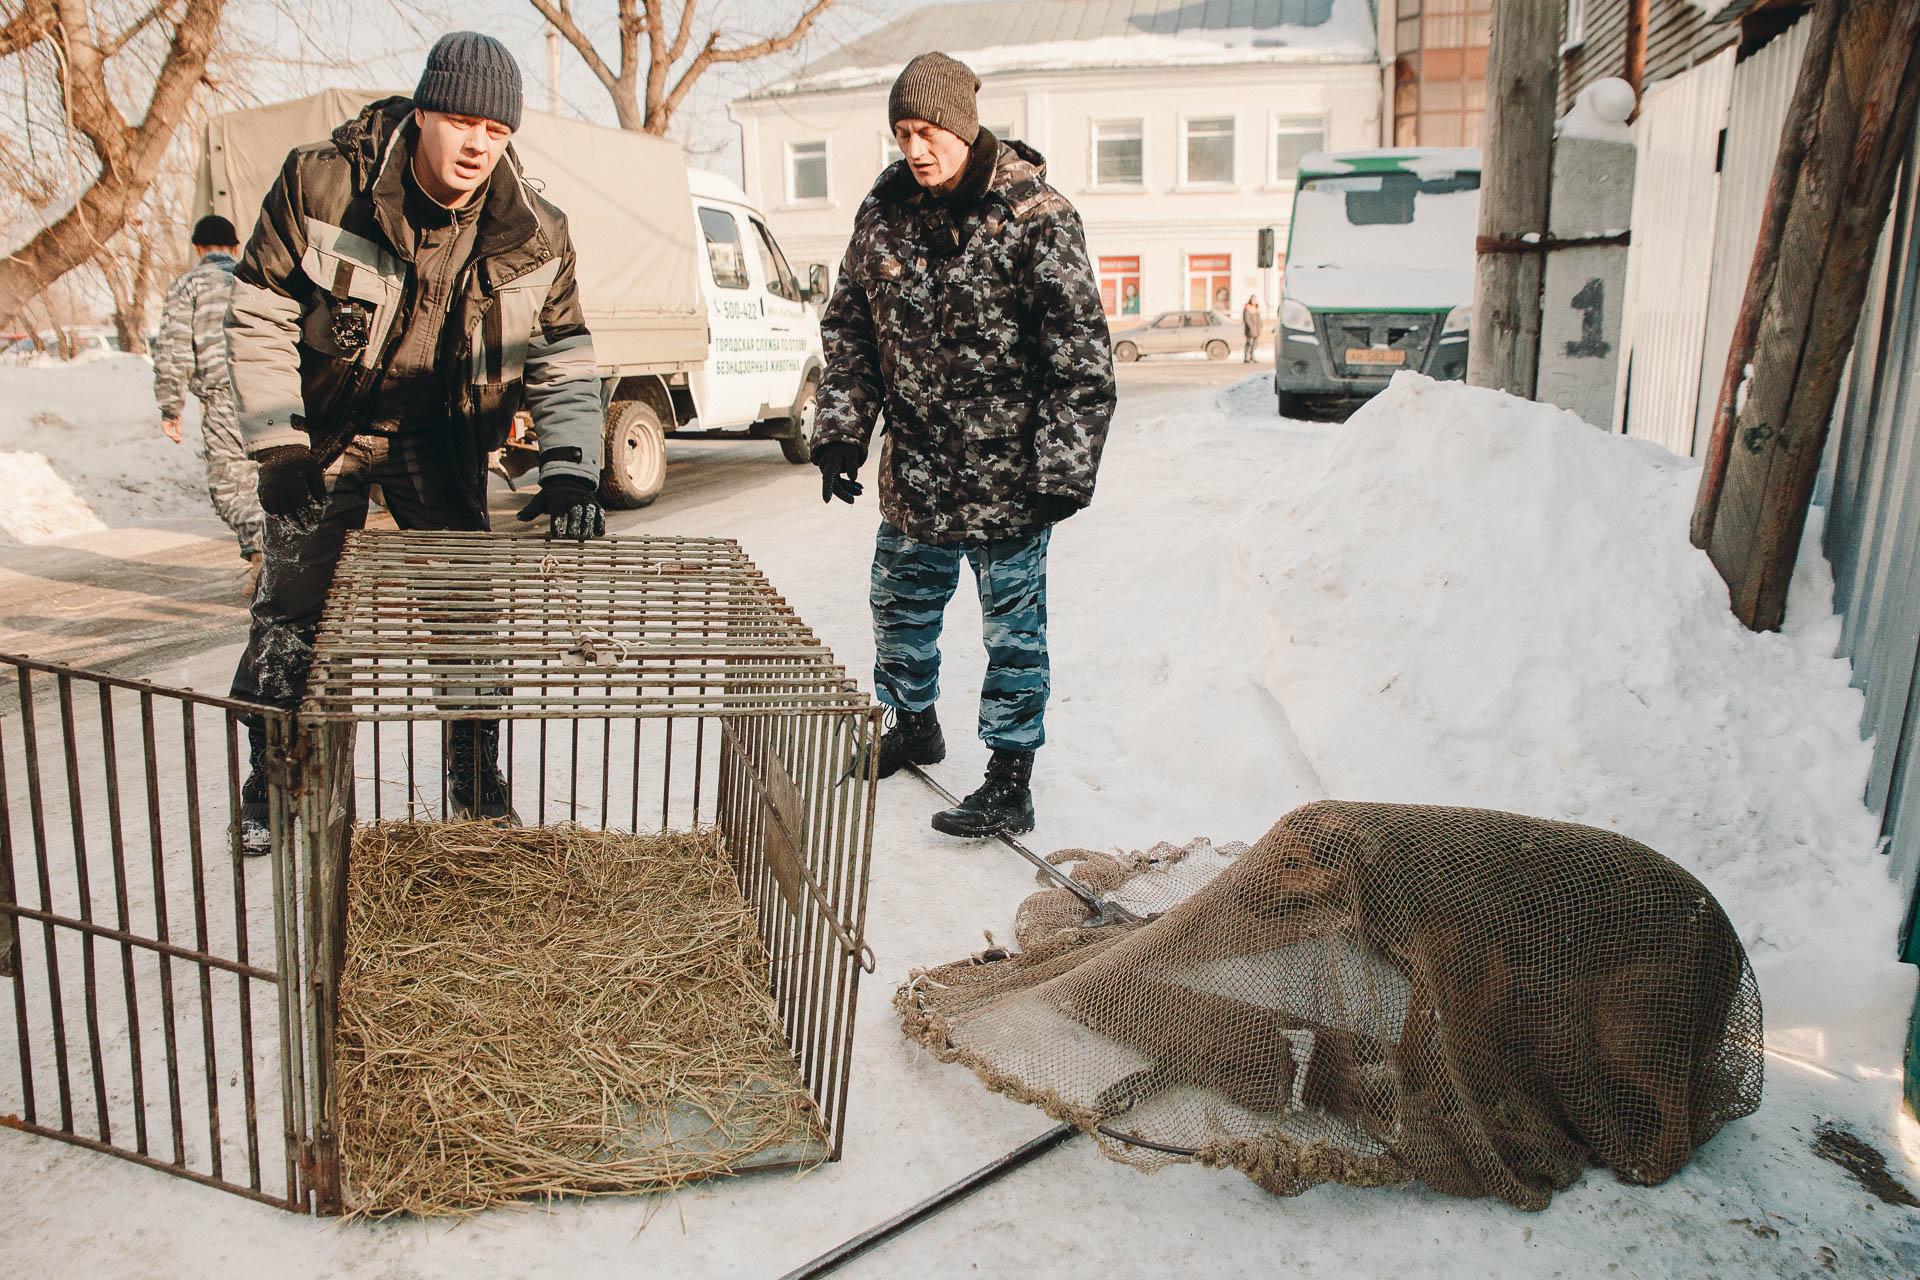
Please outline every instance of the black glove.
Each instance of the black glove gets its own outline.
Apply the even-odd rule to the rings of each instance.
[[[281,517],[289,517],[300,513],[310,505],[325,502],[327,495],[324,473],[307,445],[286,445],[266,449],[254,456],[259,465],[257,485],[260,506],[265,513]]]
[[[829,502],[836,497],[850,504],[863,492],[863,486],[857,479],[858,471],[864,459],[864,450],[858,445],[839,441],[820,444],[813,449],[812,460],[822,473],[822,501]]]
[[[549,516],[548,538],[571,539],[583,543],[590,538],[604,536],[606,531],[604,511],[598,500],[596,485],[582,477],[564,474],[541,479],[540,492],[516,515],[519,521],[532,521],[543,513]]]
[[[1040,492],[1035,495],[1035,503],[1039,513],[1049,524],[1055,524],[1072,516],[1082,509],[1082,504],[1075,498],[1067,495],[1047,492]]]

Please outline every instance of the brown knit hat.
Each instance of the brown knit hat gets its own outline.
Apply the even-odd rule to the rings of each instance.
[[[979,132],[976,97],[981,82],[969,67],[944,53],[930,52],[917,57],[907,64],[893,85],[889,100],[889,125],[893,125],[904,119],[924,120],[952,132],[971,147]]]

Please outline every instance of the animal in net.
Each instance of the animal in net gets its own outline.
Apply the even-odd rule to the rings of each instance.
[[[1017,950],[995,950],[913,975],[895,996],[907,1034],[1006,1093],[1090,1132],[1109,1156],[1147,1169],[1180,1159],[1242,1170],[1269,1191],[1290,1196],[1327,1181],[1370,1187],[1416,1180],[1447,1195],[1495,1197],[1534,1210],[1596,1163],[1630,1184],[1659,1184],[1729,1121],[1756,1110],[1763,1085],[1762,1014],[1756,982],[1737,934],[1714,897],[1680,865],[1619,833],[1499,812],[1444,807],[1325,801],[1295,809],[1197,891],[1146,921],[1090,927],[1078,899],[1061,889],[1029,897],[1016,917]],[[1080,879],[1138,905],[1167,877],[1161,860],[1067,851],[1054,858],[1081,863]]]

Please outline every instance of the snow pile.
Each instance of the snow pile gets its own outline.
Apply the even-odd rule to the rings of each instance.
[[[1840,624],[1831,614],[1831,574],[1817,552],[1802,560],[1784,633],[1753,635],[1731,617],[1723,582],[1685,534],[1699,470],[1655,445],[1596,431],[1569,412],[1403,372],[1305,465],[1289,469],[1228,537],[1239,594],[1227,607],[1251,623],[1252,678],[1286,708],[1302,747],[1333,797],[1494,807],[1619,830],[1682,862],[1717,893],[1751,949],[1765,989],[1769,960],[1803,948],[1806,966],[1855,979],[1873,970],[1911,989],[1890,959],[1899,903],[1873,855],[1878,825],[1861,803],[1871,752],[1858,736],[1862,699],[1834,651]]]
[[[153,367],[146,358],[115,353],[92,355],[77,361],[0,367],[0,489],[8,496],[0,511],[0,539],[33,543],[114,527],[185,517],[211,519],[200,452],[197,406],[190,396],[182,444],[175,445],[161,433],[152,384]]]

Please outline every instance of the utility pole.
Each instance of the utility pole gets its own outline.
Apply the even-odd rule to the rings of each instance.
[[[1784,619],[1786,596],[1842,375],[1854,342],[1878,240],[1889,212],[1895,179],[1912,138],[1920,95],[1920,0],[1824,0],[1812,10],[1808,47],[1793,98],[1738,326],[1732,341],[1693,517],[1692,535],[1728,583],[1733,611],[1752,630],[1775,630]]]
[[[1548,222],[1561,5],[1550,0],[1503,0],[1494,7],[1487,78],[1487,135],[1480,211],[1475,297],[1467,381],[1529,398],[1535,394],[1541,327],[1541,291]]]
[[[548,110],[550,114],[560,115],[560,98],[559,83],[561,67],[560,32],[550,24],[546,31],[546,45],[548,100]]]

